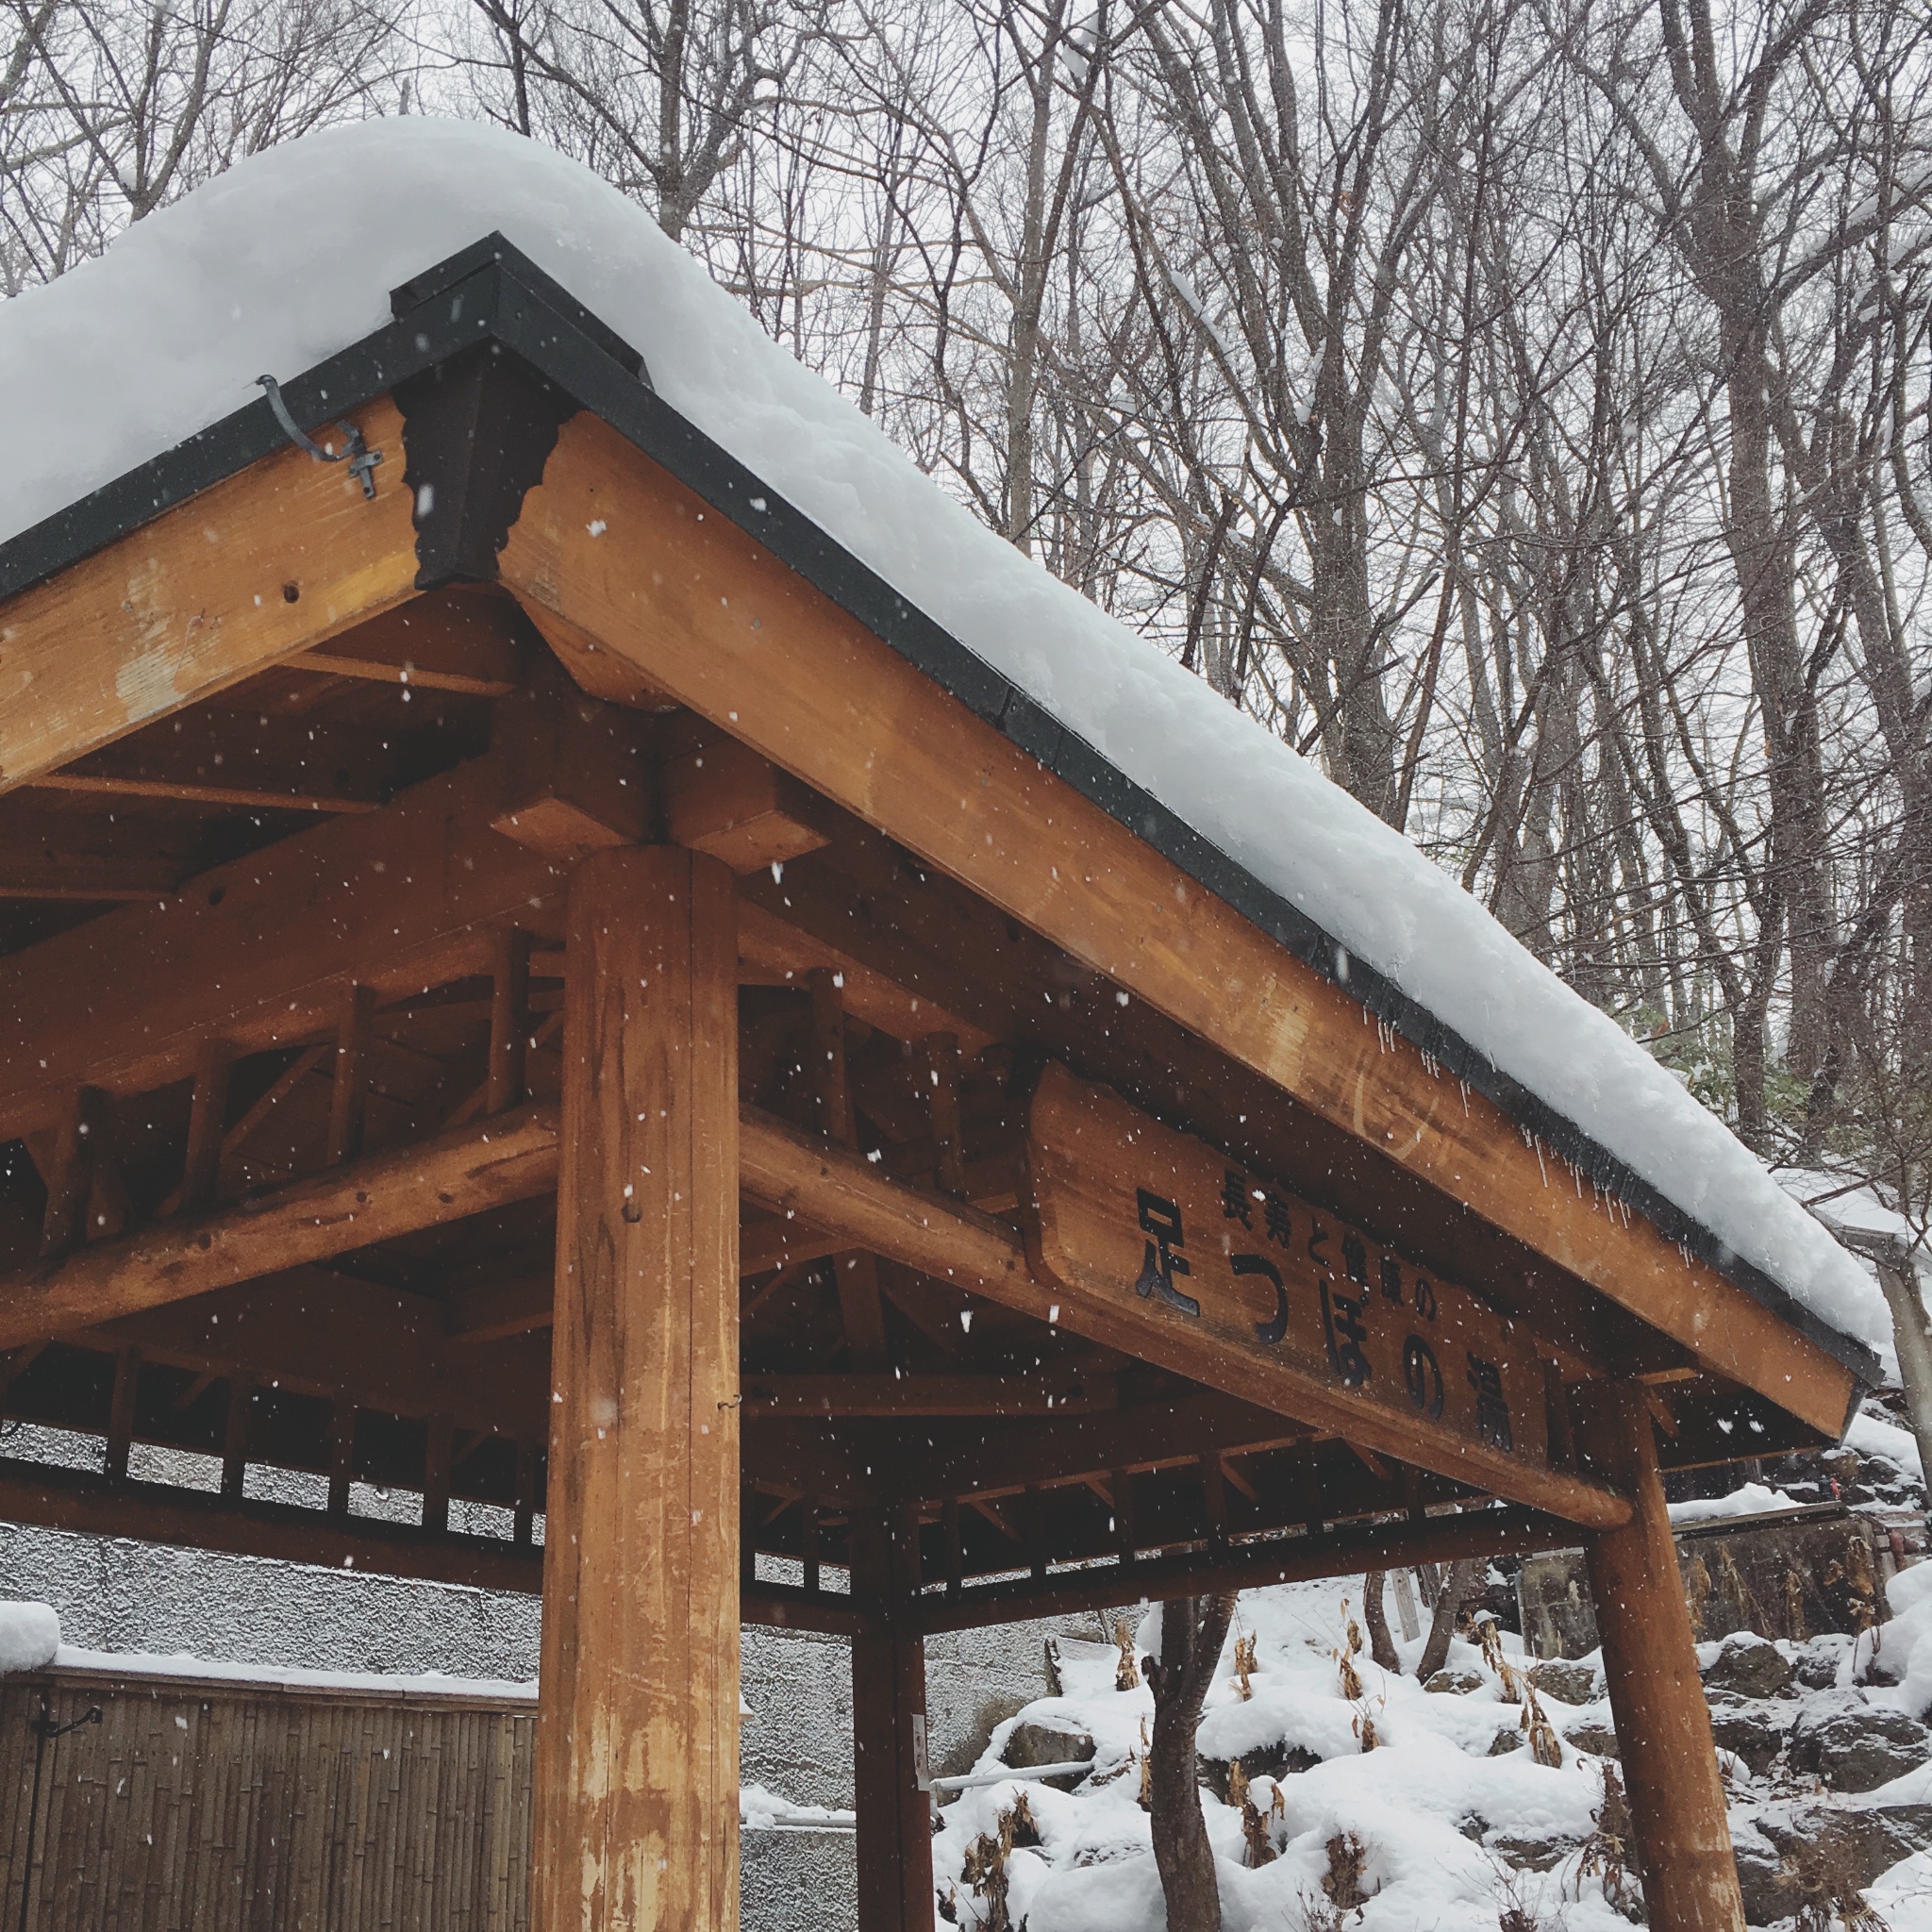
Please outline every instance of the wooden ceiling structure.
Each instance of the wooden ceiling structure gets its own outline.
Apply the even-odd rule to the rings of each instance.
[[[496,237],[396,291],[394,326],[286,387],[305,425],[346,415],[380,459],[373,488],[288,444],[263,403],[0,549],[0,1414],[106,1440],[99,1473],[0,1458],[0,1518],[544,1594],[535,1907],[539,1925],[720,1927],[735,1919],[737,1631],[741,1617],[853,1637],[864,1932],[930,1925],[921,1641],[949,1627],[1581,1539],[1591,1550],[1655,1925],[1742,1925],[1657,1472],[1836,1440],[1874,1366],[1357,968],[881,583],[655,395],[635,354]]]

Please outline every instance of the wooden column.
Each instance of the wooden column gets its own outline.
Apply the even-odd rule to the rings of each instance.
[[[932,1932],[934,1908],[929,1798],[918,1786],[918,1760],[924,1749],[925,1681],[924,1639],[889,1614],[884,1629],[852,1639],[853,1706],[858,1886],[858,1932]],[[909,1519],[858,1518],[852,1526],[854,1594],[891,1607],[902,1602],[917,1580],[916,1524]]]
[[[573,879],[567,924],[567,1003],[540,1704],[536,1747],[532,1932],[733,1932],[738,1906],[739,1556],[737,955],[732,876],[720,862],[683,850],[618,848],[587,858]]]
[[[1642,1390],[1628,1385],[1607,1388],[1580,1422],[1580,1444],[1593,1471],[1612,1480],[1636,1505],[1628,1524],[1590,1539],[1588,1566],[1653,1932],[1743,1932],[1744,1919],[1711,1728],[1658,1471],[1653,1424]]]

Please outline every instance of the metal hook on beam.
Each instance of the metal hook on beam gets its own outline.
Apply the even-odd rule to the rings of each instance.
[[[338,421],[331,425],[344,438],[345,447],[335,451],[320,445],[301,429],[288,408],[276,379],[269,374],[257,377],[258,385],[263,388],[275,418],[291,441],[317,460],[331,463],[347,460],[351,472],[360,482],[365,499],[373,499],[376,493],[373,471],[383,459],[381,453],[368,448],[359,428],[345,421]]]

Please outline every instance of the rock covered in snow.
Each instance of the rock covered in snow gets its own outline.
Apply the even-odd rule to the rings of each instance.
[[[1571,1725],[1564,1733],[1565,1740],[1576,1750],[1599,1758],[1620,1761],[1621,1750],[1614,1728],[1607,1722],[1593,1720]]]
[[[1590,1704],[1598,1696],[1599,1673],[1593,1665],[1573,1660],[1549,1659],[1536,1665],[1530,1674],[1530,1680],[1540,1696],[1574,1707]]]
[[[1198,1759],[1200,1782],[1224,1802],[1228,1802],[1234,1766],[1238,1764],[1250,1782],[1266,1777],[1276,1782],[1314,1768],[1324,1760],[1319,1755],[1300,1745],[1290,1745],[1285,1739],[1249,1748],[1231,1760],[1202,1754]]]
[[[1198,1739],[1203,1815],[1216,1857],[1226,1932],[1278,1932],[1312,1924],[1304,1902],[1329,1905],[1339,1845],[1363,1902],[1345,1915],[1352,1932],[1495,1932],[1507,1890],[1561,1915],[1565,1932],[1619,1932],[1626,1923],[1602,1897],[1599,1880],[1575,1869],[1605,1797],[1603,1767],[1566,1752],[1559,1766],[1541,1765],[1524,1742],[1522,1705],[1504,1702],[1506,1686],[1472,1642],[1454,1641],[1446,1667],[1473,1686],[1458,1695],[1429,1695],[1412,1674],[1424,1640],[1397,1640],[1406,1674],[1386,1674],[1363,1652],[1347,1657],[1348,1598],[1358,1610],[1359,1578],[1265,1589],[1240,1599],[1241,1631],[1257,1644],[1244,1695],[1228,1653],[1208,1693]],[[1077,1724],[1095,1743],[1092,1773],[1071,1793],[1008,1780],[971,1789],[944,1806],[933,1853],[941,1912],[966,1932],[985,1926],[991,1898],[973,1887],[1024,1790],[1032,1830],[1010,1836],[1005,1872],[1007,1922],[1041,1932],[1158,1932],[1164,1920],[1141,1788],[1153,1715],[1147,1687],[1117,1690],[1112,1646],[1065,1646],[1062,1694],[1029,1707],[1020,1724]],[[1151,1619],[1141,1626],[1139,1652],[1154,1653],[1159,1638]],[[1525,1669],[1518,1638],[1503,1638],[1515,1673]],[[998,1772],[1002,1735],[976,1770]],[[1495,1758],[1484,1755],[1500,1734],[1515,1747]],[[1257,1840],[1270,1856],[1253,1864]]]
[[[1579,1850],[1582,1840],[1564,1834],[1530,1834],[1498,1829],[1487,1835],[1484,1841],[1491,1850],[1508,1866],[1520,1871],[1547,1873]]]
[[[1797,1684],[1807,1690],[1819,1690],[1829,1689],[1838,1683],[1854,1645],[1854,1640],[1845,1633],[1828,1632],[1811,1639],[1800,1652],[1795,1661],[1794,1675]]]
[[[1863,1891],[1886,1872],[1932,1842],[1932,1805],[1854,1807],[1814,1804],[1768,1807],[1732,1835],[1747,1921],[1753,1926],[1772,1926],[1794,1918],[1807,1901],[1807,1887],[1826,1873]]]
[[[1002,1756],[1004,1763],[1017,1769],[1033,1769],[1048,1765],[1079,1761],[1091,1763],[1095,1755],[1094,1738],[1070,1721],[1041,1718],[1017,1723],[1008,1736]]]
[[[1716,1660],[1703,1673],[1707,1690],[1730,1690],[1748,1697],[1764,1698],[1781,1696],[1793,1682],[1793,1667],[1775,1643],[1751,1633],[1740,1632],[1726,1638]]]
[[[58,1617],[50,1606],[34,1602],[0,1602],[0,1674],[44,1669],[54,1661],[61,1642]]]
[[[1752,1699],[1718,1691],[1710,1696],[1713,1740],[1720,1750],[1735,1754],[1754,1775],[1762,1775],[1771,1767],[1786,1745],[1788,1734],[1788,1707],[1768,1709]]]
[[[1794,1769],[1816,1772],[1834,1790],[1855,1794],[1874,1790],[1932,1759],[1932,1730],[1902,1710],[1874,1705],[1858,1688],[1847,1687],[1814,1693],[1804,1701],[1791,1728],[1790,1755]]]

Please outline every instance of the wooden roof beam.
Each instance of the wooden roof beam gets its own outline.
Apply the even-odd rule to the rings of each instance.
[[[297,1506],[225,1498],[200,1491],[137,1481],[111,1483],[96,1474],[0,1459],[0,1516],[9,1522],[368,1573],[537,1595],[541,1590],[543,1548],[449,1531],[428,1534],[419,1527],[358,1517],[334,1517]],[[850,1597],[757,1581],[741,1586],[741,1616],[747,1623],[848,1635],[874,1626],[871,1607]]]
[[[299,1266],[554,1190],[558,1168],[558,1114],[553,1107],[532,1105],[416,1145],[371,1156],[297,1182],[245,1206],[97,1242],[0,1283],[0,1349],[80,1329]],[[1060,1303],[1061,1291],[1032,1278],[1019,1232],[965,1204],[915,1191],[880,1174],[863,1157],[745,1108],[741,1123],[741,1187],[779,1207],[796,1206],[808,1222],[844,1235],[852,1247],[977,1291],[1019,1311],[1139,1355],[1163,1346],[1129,1304],[1117,1318]],[[1286,1362],[1268,1365],[1262,1377],[1281,1401],[1392,1455],[1454,1473],[1469,1458],[1466,1447],[1422,1431],[1413,1441],[1375,1410],[1351,1407],[1313,1378]],[[1478,1479],[1508,1494],[1591,1522],[1615,1517],[1618,1500],[1560,1470],[1491,1457]],[[1223,1367],[1245,1387],[1257,1374],[1252,1363],[1195,1357],[1183,1369],[1210,1381]]]
[[[563,425],[541,484],[527,494],[501,558],[502,575],[584,688],[617,694],[641,679],[678,700],[1215,1047],[1681,1343],[1705,1366],[1771,1395],[1835,1440],[1855,1387],[1851,1373],[1794,1325],[1639,1217],[1625,1218],[1547,1165],[1503,1108],[1451,1078],[1401,1039],[1391,1044],[1356,1001],[972,711],[599,420],[585,413]],[[635,540],[617,549],[588,534],[616,515]]]
[[[413,596],[418,568],[410,491],[391,486],[366,501],[354,479],[291,447],[282,449],[143,525],[114,544],[7,602],[0,621],[0,791],[24,784],[308,649]],[[351,413],[372,445],[401,450],[402,419],[386,396]]]
[[[142,1359],[353,1403],[357,1407],[419,1420],[446,1416],[458,1428],[542,1440],[548,1428],[548,1391],[544,1347],[452,1351],[435,1302],[311,1264],[113,1321],[62,1339],[86,1348],[139,1350]]]
[[[55,1265],[28,1269],[0,1281],[0,1349],[79,1329],[293,1268],[555,1190],[558,1167],[558,1118],[555,1107],[530,1106],[404,1148],[389,1150],[295,1182],[237,1208],[158,1224],[80,1248]]]
[[[1227,1547],[1132,1562],[1083,1561],[1080,1568],[1044,1576],[920,1592],[900,1612],[922,1634],[932,1635],[1026,1619],[1079,1614],[1190,1594],[1229,1591],[1480,1556],[1511,1556],[1574,1545],[1575,1525],[1526,1508],[1506,1507],[1473,1510],[1451,1516],[1341,1526],[1313,1534],[1237,1541]]]
[[[879,1174],[864,1158],[745,1108],[741,1123],[741,1185],[755,1196],[831,1230],[848,1232],[855,1246],[978,1292],[1027,1315],[1287,1414],[1296,1414],[1392,1457],[1438,1470],[1515,1500],[1595,1526],[1623,1520],[1629,1505],[1598,1486],[1544,1462],[1526,1460],[1356,1400],[1288,1357],[1257,1362],[1232,1349],[1216,1347],[1214,1336],[1168,1324],[1152,1302],[1128,1293],[1110,1306],[1098,1297],[1074,1297],[1029,1269],[1024,1239],[1016,1229],[962,1203],[916,1191]]]
[[[491,967],[494,930],[510,922],[542,933],[558,920],[567,871],[491,829],[491,820],[534,798],[529,769],[510,756],[487,756],[411,789],[380,812],[338,818],[255,855],[203,874],[177,904],[131,906],[0,960],[0,1139],[30,1130],[58,1112],[60,1091],[83,1079],[116,1092],[145,1092],[192,1073],[200,1042],[213,1033],[228,1039],[238,1056],[311,1040],[333,1028],[343,982],[368,984],[382,1003]]]
[[[331,1029],[344,979],[372,986],[382,1005],[492,968],[496,931],[509,923],[554,941],[571,865],[580,850],[638,838],[645,827],[649,774],[635,740],[612,743],[610,724],[641,733],[644,723],[605,706],[559,724],[545,699],[514,697],[492,752],[405,791],[378,812],[338,818],[244,858],[200,874],[180,900],[163,908],[144,887],[143,900],[0,960],[0,1140],[31,1131],[58,1115],[66,1089],[84,1081],[116,1093],[144,1092],[192,1074],[202,1041],[219,1033],[239,1056],[315,1039]],[[858,959],[749,908],[741,924],[741,969],[750,979],[784,985],[818,967],[844,974],[844,1001],[854,1015],[906,1040],[952,1029],[972,1051],[991,1038]],[[561,968],[554,952],[533,960],[533,975]]]
[[[745,1415],[840,1418],[1069,1416],[1118,1407],[1118,1390],[1113,1376],[1058,1368],[1025,1373],[828,1374],[747,1374],[741,1378]]]
[[[426,596],[378,614],[325,647],[309,651],[291,660],[289,669],[413,688],[478,696],[501,696],[518,688],[528,634],[513,605],[486,588],[466,586]]]

